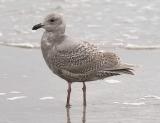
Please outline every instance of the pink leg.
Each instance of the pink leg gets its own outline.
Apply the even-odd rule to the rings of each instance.
[[[84,81],[83,83],[83,89],[82,87],[83,93],[83,105],[86,106],[86,86]]]
[[[68,88],[67,93],[68,91],[67,98],[66,106],[68,109],[71,105],[70,104],[70,99],[71,87],[71,82],[68,82]]]

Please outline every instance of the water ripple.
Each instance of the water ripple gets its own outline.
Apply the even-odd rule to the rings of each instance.
[[[0,96],[5,95],[7,94],[2,92],[1,91]]]
[[[23,99],[28,97],[26,96],[17,96],[8,98],[6,99],[12,101],[14,100]]]
[[[8,93],[15,94],[20,94],[22,92],[16,91],[11,91]]]
[[[104,81],[110,84],[120,83],[120,81],[118,80],[111,79],[107,79]]]
[[[53,100],[55,98],[53,97],[50,96],[46,97],[41,97],[40,100]]]
[[[122,103],[125,105],[129,105],[138,106],[145,105],[145,102],[133,102],[135,103],[127,102]]]
[[[119,42],[115,43],[107,44],[106,46],[109,46],[115,48],[119,48],[133,50],[149,50],[160,49],[160,44],[154,45],[140,45],[136,44],[124,43]],[[15,42],[8,43],[4,42],[0,42],[0,45],[12,47],[15,47],[29,49],[40,49],[40,44],[38,43],[23,43],[25,42],[21,43],[15,43],[17,42],[13,43]],[[0,75],[0,78],[4,78],[8,75]],[[105,46],[105,43],[102,42],[101,44],[97,44],[99,46],[101,46],[102,43],[104,46],[102,47],[106,47]],[[133,39],[137,39],[139,37],[130,37]],[[127,34],[126,36],[128,36]]]

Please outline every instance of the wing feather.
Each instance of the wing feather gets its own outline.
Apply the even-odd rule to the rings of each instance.
[[[98,49],[93,45],[86,42],[84,42],[80,44],[73,48],[65,49],[66,50],[61,50],[57,51],[55,58],[56,59],[57,59],[56,65],[58,68],[66,70],[75,74],[83,74],[95,72],[95,73],[100,70],[104,68],[103,67],[107,68],[111,68],[118,64],[118,60],[119,60],[117,56],[113,53],[105,53],[98,51]]]

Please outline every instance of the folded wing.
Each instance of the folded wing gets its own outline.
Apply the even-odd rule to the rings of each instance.
[[[65,79],[70,79],[70,81],[90,81],[99,79],[103,79],[103,78],[115,75],[119,75],[122,73],[130,74],[131,73],[130,70],[131,70],[129,66],[124,66],[120,64],[120,60],[119,59],[114,53],[106,52],[101,52],[93,45],[86,42],[82,42],[81,44],[76,45],[76,46],[65,49],[61,49],[57,50],[56,54],[54,58],[54,61],[56,60],[55,64],[57,67],[61,72],[61,77],[63,77]]]

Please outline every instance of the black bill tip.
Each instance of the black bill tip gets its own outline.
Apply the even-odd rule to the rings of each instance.
[[[40,22],[40,24],[38,24],[32,27],[32,30],[36,30],[42,27],[43,26]]]

